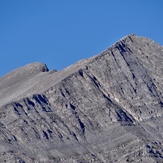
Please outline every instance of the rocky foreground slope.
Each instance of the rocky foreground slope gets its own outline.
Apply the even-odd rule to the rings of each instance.
[[[15,163],[87,163],[91,162],[96,163],[110,163],[117,162],[121,163],[132,162],[140,162],[147,163],[163,162],[163,47],[148,38],[140,37],[134,35],[130,35],[125,37],[98,55],[89,59],[80,61],[70,66],[63,70],[56,72],[55,70],[49,71],[45,64],[37,63],[32,63],[20,68],[16,69],[0,79],[0,162]]]

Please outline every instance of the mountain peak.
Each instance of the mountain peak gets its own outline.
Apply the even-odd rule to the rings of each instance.
[[[47,65],[39,62],[32,62],[34,63],[30,63],[25,66],[27,69],[27,67],[32,70],[33,69],[35,71],[48,72],[49,70],[47,66],[45,66]]]
[[[111,162],[163,162],[163,129],[163,108],[163,49],[161,46],[150,39],[131,34],[123,38],[102,53],[86,60],[82,60],[60,71],[48,71],[47,65],[40,63],[31,63],[15,70],[0,79],[0,124],[1,128],[0,135],[0,162],[55,162],[60,162],[64,163],[71,162],[102,162],[106,163]]]

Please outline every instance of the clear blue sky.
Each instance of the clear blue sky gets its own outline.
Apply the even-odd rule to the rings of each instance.
[[[35,61],[39,62],[46,63],[49,69],[55,69],[60,70],[81,59],[88,58],[99,53],[104,50],[124,36],[133,33],[140,36],[149,37],[163,46],[163,0],[0,0],[0,76],[2,76],[14,69]]]

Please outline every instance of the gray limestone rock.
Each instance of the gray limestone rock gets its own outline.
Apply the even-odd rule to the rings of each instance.
[[[100,54],[86,60],[82,60],[58,72],[54,70],[49,71],[45,64],[37,63],[33,63],[15,70],[0,79],[0,162],[17,163],[15,162],[26,163],[89,163],[110,163],[117,162],[121,163],[132,162],[152,163],[157,162],[163,162],[163,78],[163,47],[148,38],[140,37],[132,34],[123,38]]]

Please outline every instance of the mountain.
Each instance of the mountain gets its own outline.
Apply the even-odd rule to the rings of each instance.
[[[159,162],[163,162],[163,63],[163,47],[148,38],[140,37],[133,34],[123,38],[100,54],[91,58],[80,61],[60,71],[53,70],[49,71],[46,65],[41,63],[31,63],[23,67],[17,69],[0,78],[0,162],[15,163],[89,163],[110,163],[117,162],[121,163],[134,162],[150,163]]]

